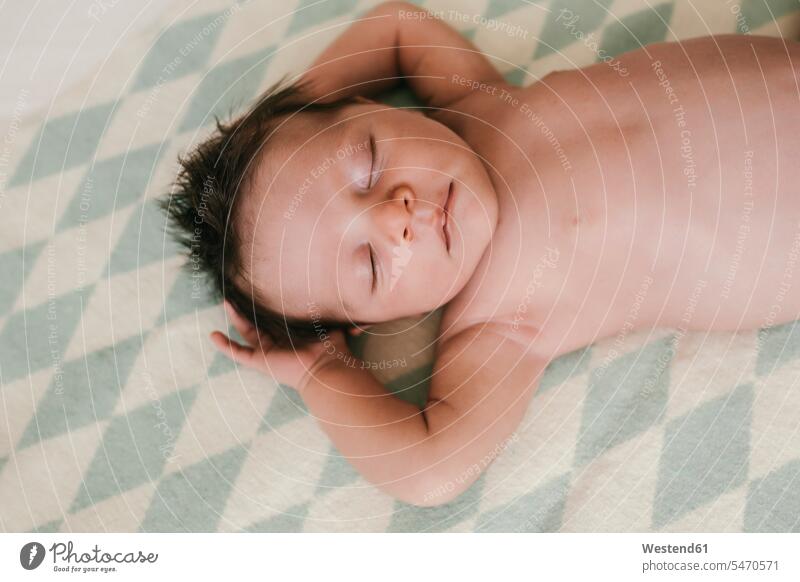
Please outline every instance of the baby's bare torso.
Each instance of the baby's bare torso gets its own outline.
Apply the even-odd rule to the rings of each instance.
[[[602,63],[584,69],[554,73],[527,87],[478,91],[454,106],[455,113],[440,114],[440,119],[456,130],[485,161],[499,196],[500,219],[491,245],[467,287],[445,308],[442,331],[444,339],[479,321],[499,321],[535,338],[536,348],[550,356],[560,355],[625,329],[659,326],[686,329],[734,330],[772,325],[800,318],[800,44],[776,39],[724,36],[655,46],[621,56],[616,68]]]

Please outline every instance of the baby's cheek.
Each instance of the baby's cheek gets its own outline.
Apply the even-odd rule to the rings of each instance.
[[[457,275],[451,266],[433,261],[429,262],[416,272],[414,279],[410,283],[409,287],[413,287],[408,291],[419,301],[419,306],[428,309],[435,308],[446,302],[448,293],[453,289],[460,286],[456,281]]]

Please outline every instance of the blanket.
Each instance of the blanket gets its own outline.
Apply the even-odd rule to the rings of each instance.
[[[169,191],[178,167],[176,158],[210,133],[214,119],[241,111],[278,78],[303,71],[344,26],[376,2],[355,0],[288,0],[284,2],[206,0],[176,5],[133,38],[126,37],[92,74],[41,111],[28,111],[23,91],[4,131],[0,161],[0,274],[0,528],[4,531],[582,531],[800,531],[800,326],[796,323],[733,334],[664,329],[614,336],[552,361],[519,429],[497,451],[496,459],[464,495],[445,505],[422,509],[394,500],[363,481],[325,437],[294,392],[217,354],[207,337],[212,329],[229,329],[223,311],[203,282],[181,266],[186,260],[165,231],[165,220],[155,201]],[[423,2],[501,63],[501,71],[513,84],[531,84],[551,70],[583,66],[653,42],[717,33],[799,36],[800,4],[797,0],[651,0],[431,0]],[[424,402],[433,354],[429,346],[439,320],[435,316],[399,335],[409,322],[392,322],[352,346],[367,361],[395,363],[373,370],[389,389],[414,402]],[[112,2],[86,16],[101,21]]]

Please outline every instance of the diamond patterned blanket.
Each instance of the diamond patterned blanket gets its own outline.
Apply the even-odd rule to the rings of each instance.
[[[733,334],[684,333],[668,329],[605,340],[552,362],[521,426],[494,463],[465,495],[448,505],[426,509],[403,505],[366,484],[333,448],[291,390],[233,364],[214,351],[207,334],[226,325],[224,313],[189,271],[180,269],[183,259],[166,233],[155,200],[168,191],[177,169],[177,156],[210,132],[214,117],[237,112],[283,74],[301,72],[352,18],[375,3],[356,0],[290,0],[286,2],[205,1],[177,5],[134,39],[128,39],[90,76],[43,111],[26,111],[26,94],[20,94],[2,145],[0,195],[4,226],[0,231],[0,513],[0,530],[22,531],[799,531],[800,521],[800,324]],[[514,83],[529,84],[551,70],[579,66],[655,41],[727,32],[796,36],[800,26],[799,0],[728,0],[721,2],[610,0],[431,0],[423,4],[436,11],[455,9],[470,17],[452,20],[455,28],[507,63],[503,71]],[[374,336],[353,347],[368,359],[397,359],[402,364],[376,372],[390,389],[418,402],[430,369],[431,350],[420,350],[435,329],[433,321],[389,342]],[[579,16],[570,28],[557,20],[563,9]]]

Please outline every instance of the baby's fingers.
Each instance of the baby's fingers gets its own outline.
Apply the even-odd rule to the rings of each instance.
[[[244,365],[249,366],[253,366],[254,353],[253,349],[242,345],[232,340],[220,331],[215,331],[211,333],[210,337],[217,349],[233,360]]]
[[[245,340],[252,344],[254,344],[258,336],[255,326],[238,313],[234,307],[226,300],[224,302],[224,307],[236,330]]]

